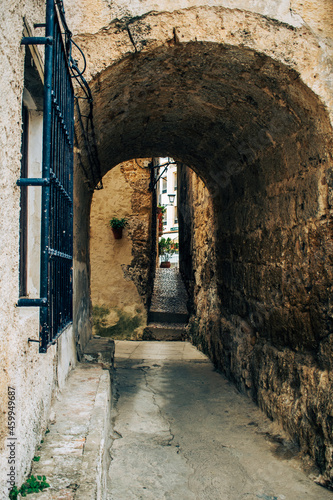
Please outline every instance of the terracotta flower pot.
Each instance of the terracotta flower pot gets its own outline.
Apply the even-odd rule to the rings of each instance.
[[[170,268],[171,264],[169,261],[163,261],[165,262],[161,262],[160,267],[161,268]]]
[[[122,238],[123,228],[111,228],[115,239],[120,239]]]

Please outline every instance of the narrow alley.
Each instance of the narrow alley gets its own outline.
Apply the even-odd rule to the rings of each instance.
[[[152,299],[148,317],[148,324],[146,330],[146,336],[145,340],[182,340],[186,337],[185,328],[189,317],[186,304],[187,302],[187,293],[185,287],[178,269],[156,269]]]
[[[3,70],[0,103],[1,212],[0,217],[0,500],[19,500],[28,491],[33,500],[333,500],[333,0],[160,0],[17,0],[1,0],[0,32],[0,66]]]
[[[209,360],[188,342],[128,342],[116,341],[116,378],[114,388],[111,464],[108,476],[108,500],[160,500],[164,499],[181,500],[258,500],[327,500],[332,498],[332,493],[315,484],[309,470],[303,472],[297,449],[286,440],[250,399],[238,393],[234,386],[215,370]]]

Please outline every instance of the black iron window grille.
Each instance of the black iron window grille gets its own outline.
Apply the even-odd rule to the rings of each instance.
[[[41,178],[21,178],[16,183],[24,188],[31,186],[41,186],[42,190],[40,281],[40,299],[20,298],[17,306],[40,306],[40,339],[28,339],[39,342],[39,352],[45,353],[49,346],[53,344],[63,331],[72,321],[72,273],[73,251],[73,153],[74,131],[74,94],[68,56],[69,46],[59,7],[60,2],[47,0],[46,11],[45,37],[24,37],[21,44],[45,44],[43,127],[43,157]]]

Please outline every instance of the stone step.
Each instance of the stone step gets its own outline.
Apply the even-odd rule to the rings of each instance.
[[[90,340],[84,350],[82,358],[82,362],[89,363],[98,364],[104,369],[110,370],[112,372],[114,365],[114,361],[115,345],[114,340],[107,338],[102,338],[97,335]]]
[[[160,341],[183,341],[186,337],[186,323],[169,323],[151,322],[145,329],[143,335],[143,340]]]
[[[188,313],[182,312],[169,312],[157,310],[153,310],[151,309],[148,314],[148,322],[151,323],[157,322],[158,323],[185,323],[185,325],[188,321],[189,317]]]
[[[111,386],[110,371],[102,369],[102,365],[108,361],[93,363],[88,356],[88,363],[78,363],[76,367],[70,374],[64,389],[53,402],[48,428],[48,432],[44,437],[38,451],[39,461],[33,461],[31,473],[36,477],[46,475],[46,481],[51,486],[42,492],[29,495],[29,500],[89,500],[101,498],[100,494],[105,488],[107,468],[109,461],[108,441],[111,431]],[[92,357],[97,351],[96,346],[91,345],[89,350]],[[97,352],[101,352],[100,345]]]
[[[154,295],[152,298],[151,306],[151,310],[163,312],[183,313],[187,313],[186,303],[183,298],[180,299],[179,297],[175,296],[172,297],[164,295],[165,294],[161,293],[157,296],[156,296],[154,291]]]

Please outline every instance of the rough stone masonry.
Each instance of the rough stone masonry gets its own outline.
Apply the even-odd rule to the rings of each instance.
[[[190,290],[192,308],[191,337],[241,389],[251,395],[271,418],[278,420],[314,459],[329,484],[332,470],[332,258],[332,81],[331,74],[333,19],[331,6],[326,2],[270,2],[263,4],[243,1],[230,6],[228,2],[168,2],[167,6],[148,2],[110,5],[111,19],[98,2],[98,15],[85,26],[79,7],[70,5],[69,11],[77,22],[75,39],[85,50],[88,60],[88,72],[96,104],[95,117],[103,172],[132,157],[170,156],[192,169],[182,177],[185,193],[180,211],[185,221],[183,239],[183,271]],[[199,176],[207,192],[203,193],[194,176]]]
[[[271,417],[281,422],[318,464],[328,485],[332,483],[332,224],[333,14],[331,0],[272,0],[267,2],[254,0],[196,0],[145,1],[66,0],[67,22],[87,57],[87,76],[95,101],[95,127],[103,174],[123,161],[167,155],[190,167],[205,185],[207,192],[188,193],[192,221],[186,228],[188,252],[193,256],[185,274],[192,296],[192,337],[243,391],[248,392]],[[75,174],[75,203],[74,324],[42,359],[27,338],[38,336],[38,312],[18,309],[20,190],[15,183],[20,174],[22,106],[26,64],[25,49],[19,45],[26,25],[35,37],[43,33],[33,25],[44,22],[44,1],[11,2],[4,0],[0,15],[1,38],[0,53],[2,73],[0,99],[1,218],[0,222],[1,260],[1,423],[1,471],[6,471],[6,393],[8,385],[16,385],[20,406],[17,428],[21,437],[16,472],[19,483],[27,472],[47,421],[52,394],[63,385],[68,372],[75,363],[75,347],[83,349],[91,334],[89,240],[90,194],[78,165]],[[198,223],[204,213],[207,220],[205,232]],[[188,183],[197,188],[198,181],[188,173]],[[1,493],[7,491],[1,476]],[[207,205],[199,207],[200,195]]]

